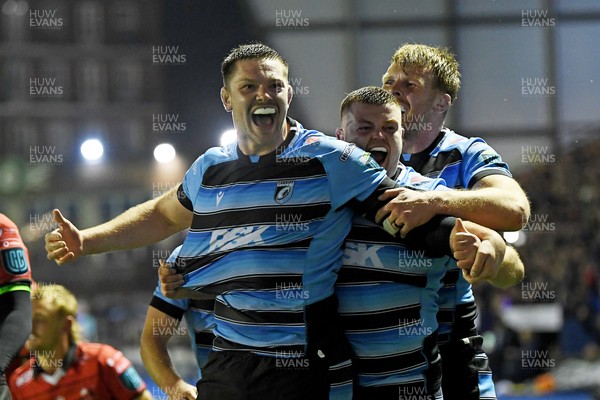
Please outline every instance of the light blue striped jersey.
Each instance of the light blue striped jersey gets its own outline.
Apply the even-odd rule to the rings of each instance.
[[[185,319],[192,350],[194,351],[198,367],[198,380],[201,376],[200,369],[206,364],[208,357],[214,338],[213,330],[215,325],[213,312],[214,306],[214,300],[184,299],[172,299],[164,296],[161,291],[159,282],[156,287],[150,305],[173,318],[178,320]],[[179,327],[158,323],[156,328],[156,333],[160,334],[162,332],[173,335],[187,332]],[[166,263],[175,263],[177,257],[182,246],[179,246],[172,251]]]
[[[444,128],[437,139],[424,151],[414,154],[402,154],[403,163],[414,168],[417,172],[432,178],[443,178],[448,187],[466,189],[470,188],[478,181],[486,176],[497,174],[512,177],[507,164],[503,162],[501,156],[481,138],[476,137],[468,138],[457,134],[448,128]],[[475,329],[475,321],[476,313],[473,306],[468,308],[474,301],[471,285],[464,279],[460,270],[456,267],[453,271],[449,271],[444,280],[444,286],[440,293],[440,312],[439,316],[440,328],[440,343],[445,343],[449,338],[455,320],[462,319],[461,330]],[[464,310],[460,308],[459,316],[455,312],[458,305],[465,305]]]
[[[421,384],[425,387],[426,375],[431,364],[437,365],[437,371],[427,378],[437,381],[437,391],[440,381],[440,361],[436,345],[438,291],[442,285],[442,278],[454,260],[447,256],[436,258],[428,257],[424,251],[413,250],[400,243],[371,222],[357,216],[353,222],[352,230],[346,240],[342,267],[336,286],[336,293],[340,304],[339,309],[345,332],[356,355],[355,366],[361,386],[407,385]],[[401,169],[396,181],[401,186],[422,190],[445,189],[443,180],[425,178],[408,167]]]
[[[258,157],[245,156],[235,144],[209,150],[195,161],[186,174],[179,195],[183,205],[193,210],[192,226],[184,242],[177,263],[184,274],[185,288],[216,295],[214,350],[247,350],[257,354],[279,357],[282,351],[288,351],[291,356],[302,356],[306,342],[304,307],[331,296],[341,263],[343,240],[351,227],[352,211],[347,205],[350,201],[365,201],[386,177],[385,171],[365,152],[353,145],[304,128],[291,119],[292,128],[284,143],[272,153]]]

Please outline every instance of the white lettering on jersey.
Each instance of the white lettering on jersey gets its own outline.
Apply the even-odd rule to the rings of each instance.
[[[343,263],[346,265],[361,266],[372,266],[380,268],[385,268],[376,251],[386,246],[382,245],[348,242],[346,242],[345,246]]]
[[[237,227],[212,231],[209,248],[207,253],[229,251],[240,247],[244,247],[264,242],[261,234],[267,230],[268,226],[252,226],[248,227]]]

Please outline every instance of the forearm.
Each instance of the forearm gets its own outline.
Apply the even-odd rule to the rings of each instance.
[[[507,288],[515,285],[522,281],[524,274],[524,266],[517,251],[512,246],[507,246],[504,258],[496,276],[492,279],[487,281],[494,286],[500,288]]]
[[[177,373],[173,365],[167,349],[167,339],[163,337],[156,337],[144,331],[142,338],[140,351],[143,364],[153,381],[166,393],[172,393],[171,389],[182,379]]]
[[[15,291],[0,295],[0,372],[4,372],[13,358],[23,346],[31,330],[31,316],[32,318],[30,293],[25,291]]]
[[[520,230],[526,222],[529,216],[529,208],[527,200],[519,193],[491,187],[472,190],[435,191],[429,192],[437,214],[451,215],[480,224],[495,230],[504,231],[511,231]]]

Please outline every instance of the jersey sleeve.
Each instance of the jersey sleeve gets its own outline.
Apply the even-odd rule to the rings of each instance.
[[[132,399],[140,394],[146,389],[146,385],[129,360],[119,351],[105,344],[99,355],[98,361],[102,372],[102,378],[108,390],[113,398],[122,399]]]
[[[181,320],[185,311],[189,308],[189,299],[185,298],[183,299],[172,299],[163,295],[160,288],[160,279],[155,289],[150,305],[151,306],[175,319]],[[180,252],[182,244],[174,249],[166,260],[167,264],[171,264],[175,263]]]
[[[491,147],[487,143],[481,139],[476,138],[470,145],[463,154],[463,159],[461,175],[462,181],[466,188],[470,188],[481,179],[489,175],[502,175],[512,177],[507,164],[503,162],[501,156]]]
[[[198,193],[202,180],[202,166],[204,155],[200,155],[190,167],[185,174],[183,181],[178,190],[178,199],[182,205],[192,212],[193,210],[193,203],[195,194]]]
[[[370,157],[370,153],[364,151],[353,144],[334,139],[324,141],[324,145],[329,146],[329,151],[325,151],[320,157],[329,178],[329,185],[331,193],[331,204],[334,209],[338,209],[353,199],[360,201],[364,200],[375,191],[381,182],[386,178],[386,171],[381,167]]]

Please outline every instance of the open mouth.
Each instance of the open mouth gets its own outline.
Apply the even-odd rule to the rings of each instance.
[[[372,158],[379,164],[382,165],[386,158],[388,153],[388,150],[384,147],[378,146],[372,148],[368,150],[371,154]]]
[[[252,120],[254,124],[261,128],[270,128],[274,125],[275,119],[276,109],[273,107],[264,107],[256,109],[252,113]]]

